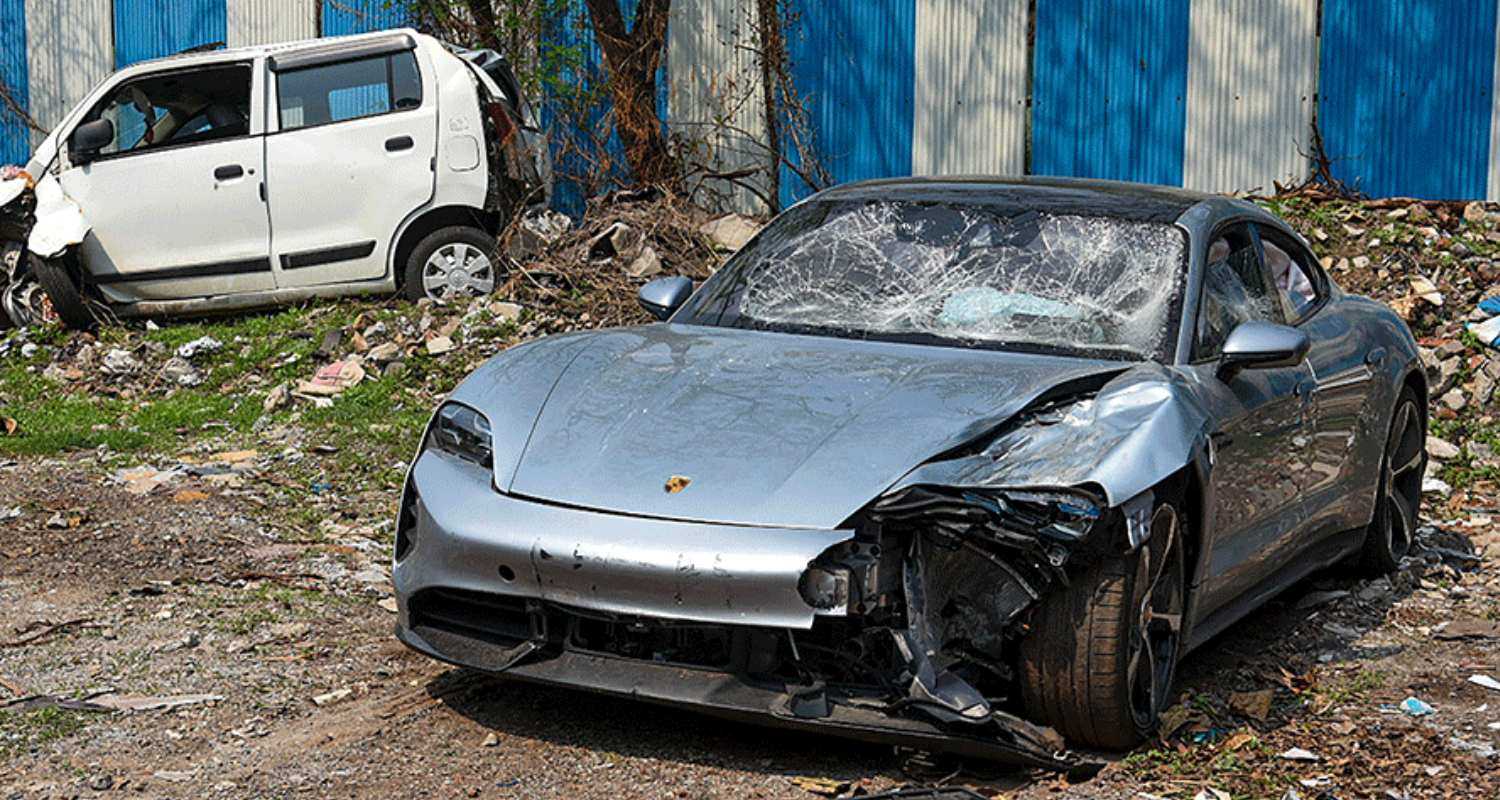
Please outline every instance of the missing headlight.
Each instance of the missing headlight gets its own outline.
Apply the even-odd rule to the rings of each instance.
[[[443,405],[438,411],[428,436],[426,446],[458,457],[489,469],[492,464],[492,438],[489,420],[480,412],[468,406],[451,402]]]

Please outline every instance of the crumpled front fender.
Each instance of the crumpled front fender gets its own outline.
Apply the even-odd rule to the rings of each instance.
[[[1184,374],[1155,364],[1145,364],[1121,374],[1093,396],[1023,414],[979,452],[922,465],[903,477],[891,491],[917,485],[935,485],[959,488],[992,488],[1073,487],[1092,484],[1102,488],[1110,506],[1115,506],[1143,492],[1194,461],[1206,446],[1210,418]]]

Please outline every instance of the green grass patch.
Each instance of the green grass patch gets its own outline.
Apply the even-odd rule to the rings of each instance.
[[[17,756],[71,736],[86,726],[85,715],[92,712],[70,711],[55,707],[49,707],[28,711],[18,712],[0,711],[0,756],[8,758]]]

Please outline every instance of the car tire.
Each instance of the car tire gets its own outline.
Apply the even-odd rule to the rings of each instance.
[[[70,259],[65,258],[43,259],[33,255],[31,261],[32,270],[49,299],[55,312],[67,327],[79,330],[91,330],[97,326],[97,320],[80,286],[78,278]]]
[[[474,297],[488,295],[499,285],[501,275],[495,238],[479,228],[468,226],[450,226],[436,230],[421,239],[408,258],[403,273],[402,295],[414,302],[425,297],[440,301],[447,301],[460,296]],[[464,279],[448,285],[446,293],[434,293],[429,275],[429,261],[437,268],[437,261],[452,260],[441,255],[480,258],[487,273],[487,279],[479,279],[478,269],[468,269],[466,264],[453,263],[463,274]],[[480,263],[470,260],[468,264]]]
[[[1425,429],[1417,394],[1409,387],[1403,387],[1392,410],[1391,421],[1384,441],[1373,515],[1358,559],[1361,570],[1374,576],[1394,572],[1410,549],[1415,533],[1421,498],[1421,485],[1426,464]]]
[[[1020,644],[1021,701],[1028,717],[1057,729],[1072,744],[1119,751],[1134,746],[1156,729],[1161,712],[1168,706],[1181,642],[1180,634],[1186,579],[1180,518],[1176,504],[1161,501],[1153,511],[1151,536],[1134,555],[1105,558],[1043,601],[1034,615],[1032,629]],[[1143,612],[1148,592],[1153,586],[1150,616]],[[1150,687],[1144,685],[1143,667],[1150,673]]]

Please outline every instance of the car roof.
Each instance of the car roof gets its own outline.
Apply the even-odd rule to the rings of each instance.
[[[240,61],[266,55],[281,54],[315,48],[335,48],[341,45],[356,45],[365,41],[401,35],[426,38],[416,30],[409,28],[397,28],[351,35],[297,40],[285,42],[187,52],[136,62],[123,70],[135,71],[139,68],[152,68],[170,64],[176,66],[188,66],[225,61]]]
[[[1189,209],[1209,201],[1239,203],[1221,195],[1157,185],[1102,180],[1049,177],[1004,177],[973,175],[866,180],[842,185],[813,195],[817,199],[862,201],[871,200],[945,201],[984,205],[1017,212],[1031,210],[1049,213],[1105,216],[1134,221],[1171,223],[1179,220]]]

